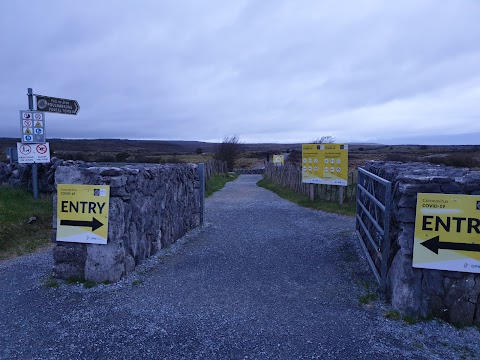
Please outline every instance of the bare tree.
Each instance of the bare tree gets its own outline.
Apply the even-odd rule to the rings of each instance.
[[[234,135],[229,137],[227,136],[223,139],[222,143],[217,145],[215,148],[214,159],[228,162],[227,163],[227,169],[232,172],[235,162],[238,158],[242,150],[242,143],[241,143],[238,135]]]
[[[335,137],[334,137],[330,135],[326,135],[328,136],[323,136],[319,138],[318,138],[311,143],[316,144],[322,144],[331,143],[335,143],[336,140]]]

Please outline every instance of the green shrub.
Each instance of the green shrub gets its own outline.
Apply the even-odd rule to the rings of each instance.
[[[386,161],[393,161],[406,162],[417,161],[417,159],[409,155],[407,155],[399,153],[388,153],[385,158]]]
[[[444,157],[430,157],[427,161],[434,164],[443,164],[449,166],[455,167],[474,168],[480,165],[478,161],[470,155],[451,154]]]

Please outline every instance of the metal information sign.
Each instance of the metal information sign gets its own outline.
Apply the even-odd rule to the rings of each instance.
[[[58,184],[57,189],[57,241],[81,243],[102,244],[107,244],[108,232],[109,198],[110,188],[108,185],[87,185],[65,184]]]
[[[80,109],[79,103],[75,100],[51,97],[42,95],[36,95],[37,109],[46,112],[58,113],[65,114],[76,115]]]
[[[21,140],[22,143],[46,143],[45,124],[45,114],[41,112],[26,110],[20,110],[20,118]]]
[[[348,145],[338,144],[302,144],[302,183],[322,184],[348,186]]]
[[[413,267],[418,268],[436,269],[476,273],[480,273],[480,195],[443,194],[425,193],[419,193],[417,197],[416,217],[413,254]]]
[[[50,154],[49,143],[37,144],[29,144],[17,143],[17,147],[18,161],[20,163],[30,164],[43,163],[49,163],[51,159],[50,158]]]

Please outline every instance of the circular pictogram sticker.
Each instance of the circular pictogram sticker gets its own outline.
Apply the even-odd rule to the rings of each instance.
[[[40,144],[36,146],[36,149],[37,153],[41,154],[45,154],[46,153],[48,149],[46,145],[42,144]]]
[[[21,154],[25,155],[29,155],[32,151],[31,147],[29,146],[31,145],[21,145],[19,151],[20,149]]]
[[[48,103],[45,99],[40,99],[37,103],[37,107],[41,109],[43,109],[47,107]]]

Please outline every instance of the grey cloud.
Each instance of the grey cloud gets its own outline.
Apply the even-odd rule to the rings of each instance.
[[[0,46],[4,55],[0,59],[3,77],[0,83],[0,119],[0,136],[18,137],[17,111],[26,105],[26,87],[42,94],[77,99],[81,105],[81,112],[75,118],[48,114],[48,134],[57,137],[119,137],[198,140],[221,139],[226,135],[236,133],[244,138],[259,141],[308,141],[324,134],[337,134],[338,141],[354,141],[356,137],[376,139],[412,136],[418,131],[436,132],[439,136],[463,119],[479,117],[480,55],[478,15],[480,11],[480,3],[473,0],[439,3],[433,0],[393,2],[375,1],[241,1],[225,2],[220,0],[167,2],[146,1],[133,5],[129,1],[41,2],[31,1],[5,3],[0,17]],[[407,124],[428,123],[428,130],[412,127],[412,132],[401,132],[396,124],[399,119]],[[473,123],[464,133],[476,131]],[[444,92],[451,94],[446,105]]]

